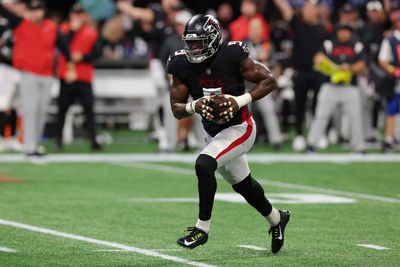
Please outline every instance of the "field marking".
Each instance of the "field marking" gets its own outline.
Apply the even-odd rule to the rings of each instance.
[[[121,249],[97,249],[93,251],[98,252],[131,252],[126,250]],[[163,252],[174,252],[183,251],[183,249],[151,249],[152,251]]]
[[[354,198],[370,200],[389,203],[400,203],[400,198],[395,198],[366,194],[340,190],[323,188],[314,186],[299,184],[285,182],[281,182],[264,179],[256,179],[261,184],[267,185],[280,188],[284,188],[309,191],[311,192],[322,193],[345,196]],[[143,164],[132,163],[130,164],[122,163],[124,164],[111,162],[109,164],[117,166],[121,166],[131,168],[138,168],[150,170],[155,171],[167,172],[185,175],[194,175],[194,171],[190,169],[177,167],[165,168],[169,166],[159,164],[145,163],[145,167],[140,166]]]
[[[258,179],[259,183],[262,184],[276,187],[294,189],[298,189],[315,192],[346,196],[361,199],[371,200],[390,203],[400,203],[400,199],[396,198],[387,197],[368,194],[358,193],[349,191],[345,191],[333,189],[329,189],[313,186],[283,182],[271,181],[272,180]]]
[[[168,166],[160,164],[147,163],[143,162],[122,163],[119,163],[113,162],[109,164],[125,167],[130,167],[134,166],[136,168],[147,170],[154,170],[156,167],[158,172],[159,171],[175,173],[186,175],[195,175],[195,173],[194,169],[187,169],[178,167]]]
[[[315,154],[311,155],[303,154],[264,154],[247,154],[247,158],[249,162],[266,163],[286,163],[284,162],[305,163],[317,162],[334,163],[363,162],[400,162],[400,154],[377,154],[357,155],[348,153],[334,154]],[[74,162],[78,163],[85,162],[102,162],[106,163],[113,162],[178,162],[193,163],[198,155],[199,154],[157,154],[142,153],[138,154],[51,154],[40,160],[40,164],[53,163]],[[24,155],[14,154],[2,154],[0,157],[0,162],[29,162]]]
[[[250,249],[258,251],[266,251],[267,249],[265,248],[252,245],[238,245],[238,247]]]
[[[15,253],[18,252],[14,249],[9,248],[5,247],[0,247],[0,252],[11,253]]]
[[[391,249],[383,246],[382,246],[371,244],[357,244],[357,246],[362,247],[373,249],[378,250],[388,250]]]
[[[0,224],[26,230],[50,235],[69,239],[81,241],[93,244],[101,245],[114,248],[132,252],[143,255],[153,257],[161,258],[170,261],[183,264],[202,267],[215,267],[215,265],[211,265],[199,262],[189,260],[185,259],[160,253],[152,250],[139,248],[118,243],[91,238],[87,237],[64,232],[54,230],[46,228],[30,225],[2,219],[0,219]]]
[[[355,199],[323,194],[294,193],[269,193],[268,196],[269,201],[274,204],[280,203],[289,204],[338,204],[353,203],[357,201]],[[187,197],[157,198],[159,197],[153,198],[145,197],[147,198],[134,198],[124,199],[123,201],[129,202],[148,203],[198,203],[198,197],[193,197],[189,198]],[[221,201],[231,203],[236,203],[243,204],[247,202],[241,195],[234,193],[216,193],[214,197],[215,201]]]

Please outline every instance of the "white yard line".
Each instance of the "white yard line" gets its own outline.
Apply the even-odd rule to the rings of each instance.
[[[283,182],[274,181],[263,179],[257,179],[259,183],[270,186],[281,188],[285,188],[301,190],[310,191],[308,192],[324,193],[336,195],[346,196],[359,199],[363,199],[391,203],[400,203],[400,199],[374,195],[332,189],[330,189],[313,186],[298,184]],[[131,168],[137,168],[146,169],[154,171],[167,172],[185,175],[194,175],[194,171],[190,169],[186,168],[172,167],[167,166],[158,164],[146,163],[139,163],[141,164],[133,163],[130,164],[126,163],[111,163],[109,164]],[[140,165],[144,164],[144,166]]]
[[[14,249],[13,249],[5,247],[0,247],[0,252],[13,253],[18,252]]]
[[[385,247],[377,245],[371,244],[357,244],[357,246],[362,247],[368,248],[376,250],[389,250],[390,248]]]
[[[194,169],[188,169],[176,167],[150,163],[141,162],[125,163],[119,163],[113,162],[112,165],[115,165],[125,167],[133,167],[141,169],[150,170],[154,170],[152,169],[157,168],[157,171],[159,171],[175,173],[186,175],[195,175],[195,173]]]
[[[106,241],[82,236],[69,233],[63,232],[26,224],[16,222],[2,219],[0,219],[0,224],[26,230],[50,235],[69,239],[81,241],[88,243],[105,246],[132,252],[143,255],[147,256],[160,258],[177,263],[179,263],[193,266],[206,267],[213,267],[215,266],[199,262],[189,260],[181,258],[160,253],[155,251],[126,245],[114,242]]]
[[[252,245],[238,245],[238,247],[250,249],[258,251],[266,251],[267,249],[265,248]]]
[[[377,154],[357,155],[346,153],[341,154],[315,154],[311,155],[301,154],[247,154],[247,158],[250,162],[265,163],[274,163],[297,162],[303,163],[318,162],[334,163],[367,162],[400,162],[400,154]],[[178,162],[193,163],[198,155],[196,154],[152,154],[146,153],[148,154],[51,154],[41,159],[42,163],[71,162],[106,162],[104,163],[113,162]],[[29,162],[24,155],[14,154],[2,154],[0,157],[0,162]]]
[[[260,178],[259,183],[266,185],[283,188],[298,189],[308,191],[338,195],[346,196],[354,198],[362,199],[371,200],[390,203],[400,203],[400,199],[367,194],[339,190],[322,188],[313,186],[283,182],[280,182],[268,180],[261,180]]]

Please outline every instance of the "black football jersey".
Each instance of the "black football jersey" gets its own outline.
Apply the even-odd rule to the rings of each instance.
[[[215,55],[211,58],[202,63],[191,63],[187,60],[186,55],[184,50],[177,51],[169,57],[167,65],[168,73],[174,75],[188,87],[190,96],[195,100],[207,95],[214,94],[228,94],[234,96],[238,96],[245,93],[244,79],[241,74],[240,69],[240,63],[249,56],[248,48],[244,42],[232,41],[230,42],[224,42],[220,47]],[[247,107],[244,107],[237,112],[232,120],[224,124],[218,124],[202,119],[204,129],[213,137],[222,130],[236,124],[240,124],[248,118],[249,114]]]

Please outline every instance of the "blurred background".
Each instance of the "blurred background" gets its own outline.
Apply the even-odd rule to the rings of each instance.
[[[47,153],[74,152],[158,152],[167,153],[198,150],[202,145],[203,136],[200,119],[196,117],[177,122],[173,117],[168,103],[169,79],[165,68],[169,54],[182,48],[180,38],[186,22],[196,13],[207,13],[216,17],[222,25],[225,39],[247,42],[251,56],[272,69],[278,79],[279,88],[264,100],[250,106],[258,124],[257,144],[254,150],[262,152],[281,151],[313,152],[317,151],[362,153],[369,152],[395,152],[400,135],[396,116],[400,111],[398,78],[400,74],[397,54],[387,57],[387,46],[382,53],[381,44],[391,39],[400,28],[400,7],[398,1],[354,0],[342,1],[324,0],[318,1],[288,0],[183,1],[175,0],[149,1],[145,0],[95,0],[32,1],[2,0],[5,10],[31,21],[34,11],[45,10],[44,20],[54,21],[67,43],[78,75],[70,84],[61,48],[55,45],[51,88],[49,100],[40,104],[45,110],[43,131],[39,130],[34,145],[26,146],[26,140],[32,137],[24,128],[30,127],[24,114],[34,100],[24,102],[20,89],[24,79],[19,72],[20,68],[13,57],[13,51],[23,39],[16,36],[19,26],[11,27],[12,22],[4,13],[0,13],[0,50],[1,54],[0,83],[0,152],[21,152],[29,156],[41,156]],[[351,84],[358,90],[354,101],[360,102],[359,117],[354,118],[339,101],[322,124],[322,133],[309,137],[309,130],[318,112],[319,90],[334,74],[320,74],[312,60],[318,52],[329,54],[324,45],[325,41],[331,41],[334,47],[343,45],[338,42],[338,31],[349,29],[351,37],[346,43],[366,66],[362,71],[351,73]],[[342,65],[355,63],[354,58],[342,51],[343,55],[336,55]],[[358,135],[353,128],[354,123],[359,126]],[[348,85],[339,81],[338,86]]]

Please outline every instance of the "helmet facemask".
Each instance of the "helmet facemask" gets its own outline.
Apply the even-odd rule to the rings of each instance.
[[[188,34],[182,38],[184,44],[184,48],[189,62],[194,63],[200,63],[213,55],[216,51],[212,44],[217,41],[216,34],[212,34],[208,36],[198,36],[195,34]]]

